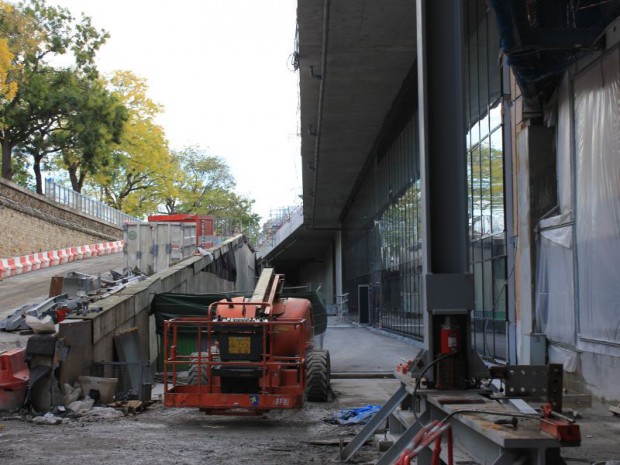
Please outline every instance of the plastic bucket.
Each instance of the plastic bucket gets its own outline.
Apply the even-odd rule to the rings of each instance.
[[[91,390],[97,390],[100,395],[100,402],[104,404],[113,402],[117,383],[118,383],[118,378],[108,378],[85,376],[79,376],[79,382],[84,396],[88,395]]]

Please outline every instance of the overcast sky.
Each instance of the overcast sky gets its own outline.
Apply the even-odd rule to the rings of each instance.
[[[148,81],[151,98],[164,106],[164,114],[157,120],[164,128],[171,147],[176,150],[189,145],[197,145],[226,160],[236,178],[238,192],[255,199],[255,211],[265,219],[270,210],[298,203],[301,192],[301,176],[298,128],[298,75],[290,70],[288,59],[294,48],[296,0],[178,0],[174,2],[155,0],[47,0],[51,4],[58,4],[69,8],[76,16],[83,12],[92,18],[95,26],[107,30],[111,37],[98,54],[98,67],[104,74],[119,69],[131,70]]]

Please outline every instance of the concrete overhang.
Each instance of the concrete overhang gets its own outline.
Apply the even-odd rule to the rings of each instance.
[[[301,140],[305,226],[309,229],[338,229],[343,210],[398,93],[415,60],[416,49],[415,2],[408,0],[379,0],[371,1],[347,0],[327,1],[329,7],[326,11],[324,0],[299,0],[298,6],[301,119]]]
[[[408,0],[331,0],[298,0],[300,97],[301,113],[301,146],[303,181],[303,225],[272,249],[266,257],[279,270],[323,258],[334,238],[334,232],[341,229],[340,219],[358,179],[382,130],[382,126],[415,60],[416,51],[415,2]]]

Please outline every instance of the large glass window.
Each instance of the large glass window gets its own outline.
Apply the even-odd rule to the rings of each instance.
[[[504,186],[504,160],[501,94],[501,84],[498,60],[499,54],[499,39],[495,24],[482,0],[469,0],[467,12],[468,37],[467,46],[467,113],[469,130],[466,137],[468,155],[469,221],[471,244],[471,270],[474,274],[475,288],[475,307],[473,313],[473,340],[476,350],[484,357],[506,359],[507,279]]]
[[[384,153],[376,154],[360,185],[343,223],[343,290],[350,294],[349,307],[354,311],[360,307],[357,301],[358,285],[370,286],[370,322],[387,329],[422,339],[424,333],[421,300],[422,226],[417,124],[417,114],[403,124],[403,129]],[[499,61],[499,38],[494,19],[487,9],[484,0],[467,0],[467,88],[466,95],[469,226],[471,238],[471,267],[475,280],[475,308],[473,314],[473,342],[478,351],[487,357],[506,359],[507,277],[504,184],[504,144],[502,132],[501,83]]]
[[[343,286],[350,295],[350,307],[358,309],[357,292],[359,285],[368,285],[370,289],[370,317],[372,323],[387,329],[422,338],[423,334],[420,294],[421,252],[421,193],[420,189],[417,126],[417,118],[413,117],[407,123],[386,152],[376,157],[372,168],[368,171],[344,222],[343,255],[344,267]]]

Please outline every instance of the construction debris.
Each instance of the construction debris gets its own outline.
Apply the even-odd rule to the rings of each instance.
[[[138,400],[131,400],[127,401],[119,401],[109,404],[110,407],[120,411],[126,415],[131,414],[135,414],[141,412],[146,409],[148,404]]]
[[[73,272],[53,277],[50,289],[50,297],[41,303],[24,305],[15,309],[12,314],[0,321],[0,330],[9,331],[19,331],[30,330],[31,326],[26,323],[26,316],[42,320],[49,316],[56,324],[70,315],[82,316],[101,311],[101,307],[93,306],[93,303],[119,292],[128,286],[146,279],[145,275],[141,274],[137,275],[127,269],[123,274],[110,270],[111,279],[105,279],[100,277],[77,272]]]
[[[55,312],[60,303],[65,301],[70,297],[66,294],[62,294],[48,299],[38,304],[34,304],[24,305],[14,310],[14,312],[9,316],[0,321],[0,329],[7,331],[28,330],[30,329],[25,320],[26,316],[32,316],[41,319],[49,315],[55,315]]]
[[[60,417],[56,416],[52,413],[49,412],[44,415],[36,417],[33,418],[33,423],[43,425],[57,425],[62,423],[63,419]]]

